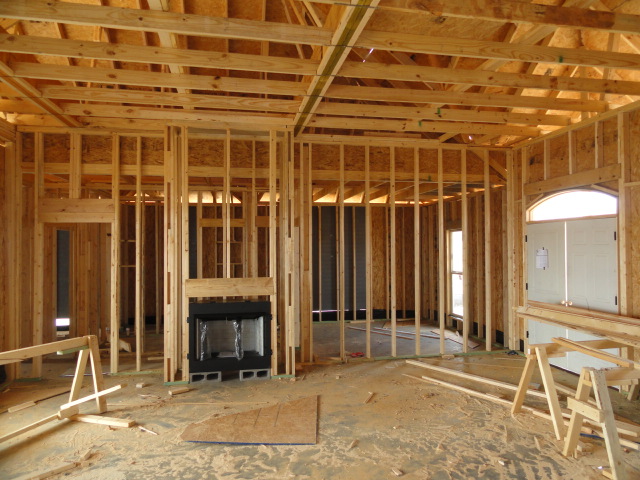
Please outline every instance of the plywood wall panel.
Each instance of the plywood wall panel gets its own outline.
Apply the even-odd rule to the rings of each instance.
[[[544,164],[545,152],[544,142],[539,142],[539,143],[532,145],[528,151],[527,160],[529,174],[528,179],[529,182],[533,182],[540,181],[545,179],[545,168]]]
[[[44,163],[69,163],[70,136],[66,134],[43,134],[44,158]]]
[[[133,137],[120,136],[120,165],[136,165],[137,161],[137,139]]]
[[[142,165],[156,165],[160,166],[164,164],[164,147],[162,138],[148,137],[142,137]]]
[[[200,166],[223,167],[224,163],[224,140],[219,140],[190,138],[188,142],[189,148],[189,157],[188,161],[190,166]]]
[[[596,152],[595,131],[595,125],[590,125],[575,131],[574,135],[577,172],[587,171],[595,168],[595,156]]]
[[[385,309],[387,293],[385,280],[388,274],[388,269],[385,263],[387,238],[388,227],[386,223],[385,208],[377,207],[372,207],[371,211],[372,233],[371,239],[372,245],[372,303],[373,309]]]
[[[111,152],[112,146],[112,140],[110,136],[84,135],[82,138],[82,162],[86,164],[111,164],[112,158]]]
[[[612,165],[618,163],[618,125],[617,118],[613,117],[602,122],[603,134],[603,143],[604,165]]]
[[[563,136],[551,139],[549,142],[549,156],[550,162],[548,174],[548,178],[553,178],[568,175],[570,171],[569,167],[570,163],[569,148],[569,142],[568,135],[563,135]]]

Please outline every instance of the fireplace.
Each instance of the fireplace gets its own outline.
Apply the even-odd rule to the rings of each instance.
[[[241,380],[260,378],[270,378],[271,346],[270,326],[271,322],[270,302],[246,302],[229,303],[220,302],[200,303],[191,303],[189,310],[189,357],[190,381],[194,383],[200,381],[221,381],[223,372],[238,371]]]

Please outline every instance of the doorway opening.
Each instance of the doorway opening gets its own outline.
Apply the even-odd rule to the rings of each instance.
[[[528,222],[525,240],[527,245],[527,295],[529,300],[553,304],[559,304],[606,312],[618,313],[617,198],[602,192],[580,190],[566,192],[551,196],[537,203],[528,212]],[[577,341],[597,339],[579,330],[570,330],[565,327],[529,320],[528,325],[528,342],[534,344],[551,342],[552,337],[562,337]],[[554,358],[551,363],[561,368],[578,373],[585,365],[596,368],[608,367],[612,365],[572,351],[564,357]]]

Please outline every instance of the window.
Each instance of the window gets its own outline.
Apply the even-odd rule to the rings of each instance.
[[[529,210],[529,221],[535,222],[574,218],[591,217],[610,215],[616,215],[618,202],[616,197],[599,191],[577,190],[561,193],[545,198]]]
[[[450,282],[451,289],[450,308],[451,315],[462,317],[464,313],[463,304],[463,241],[461,229],[460,230],[450,231],[449,238]]]

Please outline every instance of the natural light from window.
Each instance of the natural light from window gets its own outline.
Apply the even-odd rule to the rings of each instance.
[[[605,193],[594,191],[571,191],[549,197],[530,210],[529,217],[529,221],[543,221],[563,219],[600,216],[617,214],[617,206],[618,202],[616,197]]]

